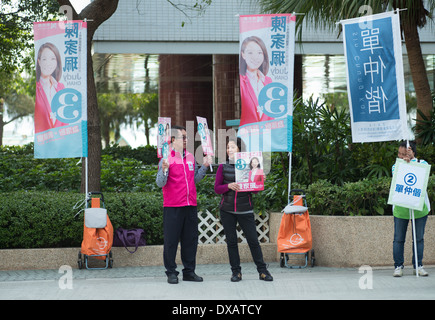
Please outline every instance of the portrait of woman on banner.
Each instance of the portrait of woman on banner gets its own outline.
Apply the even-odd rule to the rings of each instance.
[[[240,126],[251,123],[271,120],[275,119],[265,115],[260,105],[259,107],[258,98],[259,94],[264,87],[272,82],[271,78],[267,76],[269,69],[269,59],[267,50],[263,40],[255,36],[252,36],[245,38],[241,45],[239,67],[240,79],[241,101],[242,107],[241,113]]]
[[[259,159],[256,157],[252,157],[250,161],[249,168],[250,168],[248,182],[252,183],[253,182],[260,184],[264,184],[264,173],[261,167],[261,163]]]
[[[62,63],[59,51],[54,44],[47,42],[42,45],[39,49],[36,61],[36,87],[35,110],[34,122],[35,124],[35,133],[37,133],[54,128],[68,125],[56,119],[56,114],[52,112],[51,106],[53,98],[57,92],[65,88],[64,84],[60,83],[62,72]]]

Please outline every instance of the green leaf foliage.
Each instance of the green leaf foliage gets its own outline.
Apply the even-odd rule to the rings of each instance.
[[[74,205],[78,202],[84,200],[84,194],[64,192],[29,192],[21,191],[10,193],[0,193],[0,249],[13,248],[45,248],[68,247],[80,247],[83,237],[83,210],[79,215],[75,216],[80,209],[74,209]],[[105,206],[114,228],[143,228],[146,232],[146,240],[148,245],[155,245],[163,243],[162,223],[163,219],[162,206],[162,193],[104,193]]]

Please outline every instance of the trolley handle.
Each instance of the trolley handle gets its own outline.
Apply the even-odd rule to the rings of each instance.
[[[303,202],[307,207],[306,202],[306,195],[304,190],[302,189],[292,189],[291,191],[290,189],[288,202],[291,206],[292,205],[297,201],[301,199],[303,199]],[[293,197],[297,197],[296,200],[293,198],[292,197],[292,193],[302,193],[300,194],[293,194]]]
[[[96,191],[91,191],[89,192],[88,193],[88,198],[87,200],[88,202],[91,198],[90,199],[91,195],[101,195],[101,200],[104,204],[104,197],[102,192]]]
[[[305,191],[302,189],[293,189],[291,190],[290,191],[290,195],[294,192],[303,193],[301,194],[305,195]]]

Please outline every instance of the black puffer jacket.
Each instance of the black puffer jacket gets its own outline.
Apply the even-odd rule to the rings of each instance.
[[[223,194],[222,199],[220,205],[220,209],[230,212],[244,212],[253,210],[253,203],[252,196],[251,192],[237,192],[230,189],[229,191]],[[234,164],[227,163],[222,166],[224,179],[223,183],[227,184],[235,182],[235,169]]]

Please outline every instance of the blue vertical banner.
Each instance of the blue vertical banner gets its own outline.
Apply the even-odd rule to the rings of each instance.
[[[34,22],[34,29],[36,77],[36,92],[34,121],[35,125],[34,158],[62,158],[87,157],[88,152],[87,123],[87,25],[85,21],[72,20],[70,21]]]
[[[295,30],[295,15],[289,14],[266,14],[264,15],[241,15],[239,19],[240,35],[239,69],[241,101],[241,114],[240,125],[238,134],[244,141],[248,151],[281,152],[292,152],[293,89]]]
[[[347,76],[347,82],[353,142],[375,142],[407,139],[406,105],[405,94],[399,14],[388,12],[364,17],[339,21],[343,26],[343,34]]]

